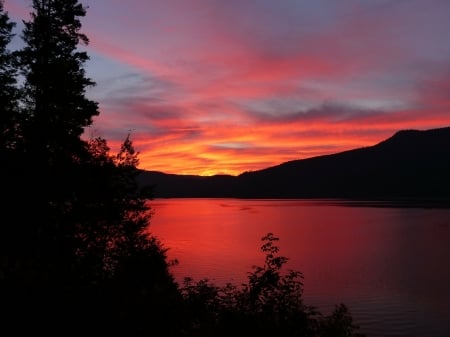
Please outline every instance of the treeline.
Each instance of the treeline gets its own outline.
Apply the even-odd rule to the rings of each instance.
[[[265,264],[249,273],[248,285],[217,287],[204,280],[197,282],[188,279],[181,286],[174,281],[164,245],[148,231],[151,214],[146,202],[152,195],[151,189],[136,185],[138,155],[129,136],[125,138],[119,152],[111,155],[106,139],[99,137],[83,140],[83,133],[99,113],[98,104],[86,97],[86,90],[95,83],[85,75],[84,64],[89,58],[87,53],[78,49],[80,44],[88,44],[89,40],[81,31],[81,18],[86,15],[86,8],[77,0],[31,0],[32,12],[21,34],[23,48],[13,51],[9,49],[14,25],[4,8],[4,2],[0,1],[0,165],[2,218],[0,228],[0,300],[2,311],[0,331],[2,335],[115,336],[246,336],[250,334],[278,336],[357,336],[357,330],[346,307],[341,305],[328,317],[303,304],[301,274],[293,271],[284,274],[281,269],[287,259],[277,255],[276,237],[270,234],[263,238],[263,250],[266,254]]]

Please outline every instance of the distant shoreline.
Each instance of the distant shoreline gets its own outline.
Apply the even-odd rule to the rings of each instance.
[[[151,201],[181,199],[215,199],[244,200],[267,201],[295,201],[304,202],[309,204],[326,205],[330,205],[354,207],[367,207],[390,208],[429,208],[450,209],[450,199],[442,199],[430,198],[426,199],[410,198],[383,198],[361,199],[339,198],[290,198],[282,197],[278,198],[254,197],[223,197],[219,196],[213,197],[174,197],[156,197],[148,201]]]

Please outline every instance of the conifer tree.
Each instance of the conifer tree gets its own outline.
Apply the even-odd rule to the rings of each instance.
[[[0,229],[0,289],[8,292],[7,283],[15,283],[13,275],[22,274],[23,260],[19,256],[23,254],[22,247],[27,245],[22,245],[23,238],[21,225],[25,219],[22,212],[17,212],[17,208],[26,198],[19,192],[25,175],[21,171],[23,166],[17,148],[21,138],[20,132],[19,105],[19,92],[16,81],[17,69],[16,54],[10,51],[8,47],[13,37],[12,30],[15,25],[10,19],[4,8],[4,1],[0,0],[0,187],[2,218]]]
[[[17,102],[17,94],[15,76],[15,71],[13,67],[13,56],[8,49],[8,45],[11,40],[14,23],[10,21],[8,14],[4,9],[4,2],[0,0],[0,178],[3,222],[0,228],[0,274],[5,276],[0,276],[1,286],[15,264],[12,257],[15,253],[12,253],[8,242],[12,239],[9,237],[12,232],[8,219],[14,215],[11,210],[15,204],[14,196],[12,194],[15,188],[11,182],[11,173],[15,171],[13,160],[13,149],[15,141]],[[0,287],[1,290],[5,287]]]
[[[71,265],[67,263],[67,257],[73,254],[74,227],[66,218],[76,195],[73,184],[76,165],[85,154],[85,143],[81,138],[85,127],[91,125],[94,116],[98,115],[97,103],[87,98],[85,94],[88,87],[95,83],[85,75],[84,64],[89,58],[86,52],[78,50],[79,44],[88,44],[88,38],[80,32],[81,28],[80,18],[85,16],[86,10],[78,0],[32,0],[32,11],[29,21],[24,22],[25,27],[21,35],[25,45],[18,53],[20,72],[24,79],[24,84],[21,90],[22,99],[19,121],[23,146],[20,165],[29,169],[26,173],[18,177],[21,192],[28,202],[29,215],[21,219],[24,227],[23,245],[29,259],[28,263],[47,283],[50,279],[59,284],[61,275],[70,275]]]
[[[2,153],[6,150],[12,148],[16,142],[17,128],[17,107],[18,92],[16,86],[16,70],[14,67],[14,55],[8,50],[8,46],[13,36],[12,30],[15,25],[9,18],[8,13],[4,11],[4,2],[0,0],[0,153]]]
[[[86,10],[78,0],[32,0],[33,10],[31,14],[31,20],[25,23],[25,28],[22,35],[25,45],[20,54],[22,73],[25,78],[24,94],[26,98],[25,111],[26,115],[25,126],[25,136],[29,150],[42,160],[46,159],[48,164],[54,164],[54,161],[72,158],[81,151],[82,146],[80,137],[86,127],[92,124],[94,116],[99,114],[97,103],[85,97],[86,89],[95,83],[85,75],[84,64],[89,58],[86,52],[77,49],[80,44],[87,45],[89,41],[86,35],[80,32],[81,28],[80,18],[86,16]]]

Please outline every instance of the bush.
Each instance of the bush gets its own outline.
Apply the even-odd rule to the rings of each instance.
[[[251,335],[266,336],[285,336],[360,337],[364,335],[357,333],[359,327],[355,325],[348,309],[344,304],[337,305],[332,314],[324,317],[315,307],[305,305],[302,298],[303,290],[303,276],[301,272],[293,270],[282,271],[289,258],[278,255],[279,249],[276,243],[279,239],[270,232],[262,238],[263,244],[260,249],[265,253],[264,266],[254,266],[252,271],[248,273],[248,282],[238,287],[232,284],[221,287],[216,286],[205,279],[196,282],[191,278],[186,278],[181,291],[186,307],[186,317],[188,324],[186,331],[188,335],[201,336],[247,336]]]

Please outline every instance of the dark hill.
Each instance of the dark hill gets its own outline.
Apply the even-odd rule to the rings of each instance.
[[[143,172],[139,182],[156,184],[155,197],[231,197],[254,198],[341,198],[364,199],[450,199],[450,127],[423,131],[413,130],[400,131],[391,137],[371,147],[361,148],[334,154],[287,162],[276,166],[257,171],[243,173],[237,177],[229,176],[214,176],[210,177],[171,175],[155,172]]]
[[[231,197],[235,196],[234,185],[236,181],[236,177],[227,175],[203,176],[167,174],[155,171],[142,171],[138,178],[138,183],[142,185],[150,185],[154,186],[154,191],[155,197],[160,197],[164,198],[171,197]]]

